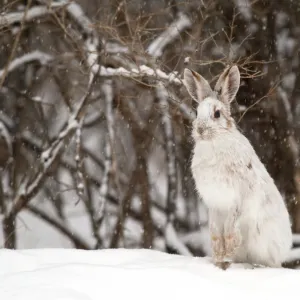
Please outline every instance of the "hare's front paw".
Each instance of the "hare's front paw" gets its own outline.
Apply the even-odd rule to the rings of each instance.
[[[224,259],[225,254],[224,241],[222,237],[223,236],[219,236],[213,235],[211,236],[212,252],[214,262],[222,262]]]
[[[237,230],[224,236],[225,251],[224,256],[224,261],[231,261],[236,251],[239,247],[241,243],[241,235],[239,231]]]
[[[219,261],[221,262],[216,262],[214,263],[215,265],[216,266],[222,269],[222,270],[226,270],[230,267],[231,263],[227,261]]]

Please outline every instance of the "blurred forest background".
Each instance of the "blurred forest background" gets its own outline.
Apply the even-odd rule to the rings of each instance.
[[[226,65],[238,64],[242,80],[233,111],[234,117],[240,128],[251,141],[258,154],[275,180],[288,206],[293,226],[295,246],[300,245],[300,178],[299,152],[300,123],[300,2],[296,0],[90,0],[67,1],[63,0],[0,0],[0,170],[1,174],[0,197],[1,230],[0,237],[1,246],[9,248],[70,247],[86,249],[117,248],[150,248],[187,255],[206,255],[210,253],[208,238],[206,210],[197,197],[189,168],[193,143],[190,135],[196,104],[191,100],[182,84],[183,68],[188,67],[200,73],[213,84]]]

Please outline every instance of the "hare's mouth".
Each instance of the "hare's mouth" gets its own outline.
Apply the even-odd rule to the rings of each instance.
[[[204,140],[208,140],[212,139],[214,135],[214,131],[210,128],[204,127],[200,126],[202,127],[196,127],[193,132],[193,138],[196,140],[200,140],[198,139]]]

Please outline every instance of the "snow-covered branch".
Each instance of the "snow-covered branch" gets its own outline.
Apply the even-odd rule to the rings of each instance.
[[[166,73],[159,69],[154,69],[149,67],[145,65],[142,65],[138,68],[134,68],[130,70],[126,69],[122,67],[117,68],[113,68],[96,65],[94,65],[93,68],[93,72],[95,73],[99,72],[99,75],[103,77],[111,77],[118,76],[128,78],[138,79],[142,79],[144,77],[157,80],[162,80],[175,84],[180,85],[182,84],[182,80],[178,77],[178,73],[176,72]]]
[[[82,198],[85,189],[83,172],[82,167],[83,169],[82,152],[82,132],[83,120],[81,120],[76,130],[75,136],[76,152],[75,156],[76,168],[76,188],[79,198]]]
[[[82,31],[88,35],[93,34],[93,24],[88,17],[87,17],[82,8],[79,4],[73,1],[71,2],[69,1],[69,3],[66,7],[66,11],[67,11],[70,17],[72,17],[73,21],[77,23],[81,28]],[[60,3],[60,5],[65,5],[68,1],[62,0],[60,0],[56,3]]]
[[[80,5],[74,2],[71,2],[66,8],[67,11],[74,21],[74,22],[78,24],[87,37],[84,43],[84,46],[86,54],[87,64],[89,68],[93,68],[91,67],[96,64],[99,56],[98,54],[99,40],[97,33],[95,32],[93,28],[93,24],[90,20],[86,15]],[[90,79],[92,75],[92,73],[91,72],[90,75]],[[65,1],[60,1],[63,2]]]
[[[167,29],[160,35],[152,41],[152,43],[148,46],[147,53],[153,57],[160,57],[162,54],[165,47],[172,42],[179,36],[182,31],[190,27],[192,24],[191,20],[184,14],[183,13],[179,13],[179,15],[177,19],[169,25]]]
[[[8,68],[8,72],[14,71],[14,70],[27,63],[34,62],[32,61],[37,61],[41,64],[44,65],[48,63],[49,61],[53,60],[53,57],[50,55],[40,51],[36,50],[36,51],[31,52],[23,55],[11,61]],[[0,70],[0,77],[2,77],[5,71],[4,69]]]
[[[142,65],[137,69],[134,68],[130,70],[121,67],[119,68],[113,68],[101,66],[94,64],[97,59],[98,55],[92,51],[91,53],[89,52],[87,60],[94,74],[98,74],[103,77],[116,77],[118,76],[127,78],[140,79],[144,77],[152,79],[161,80],[172,83],[177,85],[181,85],[182,83],[181,79],[178,76],[177,72],[166,73],[159,69],[153,69],[145,65]],[[33,61],[37,61],[44,65],[55,58],[51,55],[37,50],[32,52],[25,54],[13,60],[10,64],[8,70],[10,72],[25,64]],[[4,71],[5,70],[0,70],[0,78]],[[93,44],[89,44],[89,47],[97,47]]]
[[[66,1],[57,2],[51,1],[50,5],[41,5],[33,7],[29,9],[25,18],[25,21],[31,21],[34,19],[45,16],[46,15],[52,13],[52,9],[59,8],[63,7],[69,3]],[[23,20],[25,11],[21,11],[19,12],[13,12],[0,15],[0,28],[2,27],[6,27],[15,23],[20,22]]]

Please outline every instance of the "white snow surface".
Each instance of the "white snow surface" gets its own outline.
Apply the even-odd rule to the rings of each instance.
[[[286,299],[298,293],[300,274],[297,270],[263,268],[259,269],[244,269],[240,266],[236,265],[226,271],[221,270],[212,265],[209,258],[186,257],[177,255],[172,255],[152,250],[127,250],[123,249],[90,251],[65,249],[13,250],[2,249],[0,253],[0,299],[11,300],[60,300],[137,299],[237,299]]]

